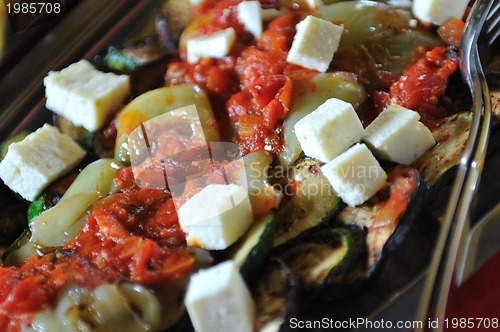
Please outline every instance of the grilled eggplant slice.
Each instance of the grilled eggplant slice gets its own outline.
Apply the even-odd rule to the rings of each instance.
[[[292,185],[287,186],[287,188],[292,188],[294,192],[288,199],[284,199],[282,205],[278,211],[276,217],[276,231],[275,246],[281,245],[288,241],[293,239],[310,229],[333,220],[336,215],[344,205],[342,201],[334,192],[328,181],[321,172],[319,160],[310,158],[302,158],[292,169]]]
[[[291,270],[293,275],[301,284],[304,289],[311,293],[319,294],[324,288],[341,280],[343,275],[358,259],[364,251],[366,233],[360,227],[352,227],[348,228],[323,228],[313,231],[302,237],[300,241],[279,253],[278,256]]]
[[[269,260],[258,282],[255,287],[253,294],[256,305],[256,316],[255,331],[278,331],[282,332],[290,330],[289,322],[292,317],[297,317],[300,309],[300,286],[296,281],[289,268],[282,262],[278,259],[274,258]]]
[[[156,31],[159,37],[161,45],[166,49],[171,50],[175,50],[178,48],[180,36],[186,27],[193,19],[191,1],[181,0],[165,0],[162,4],[160,12],[156,19]]]
[[[0,252],[4,248],[9,246],[23,231],[26,227],[26,216],[25,212],[29,203],[16,193],[11,190],[5,185],[0,185],[0,205],[2,208],[0,211]],[[21,141],[30,133],[26,131],[22,131],[4,140],[0,145],[0,161],[4,158],[7,153],[10,144]]]
[[[138,43],[121,46],[110,46],[102,59],[107,68],[115,72],[130,75],[132,96],[137,96],[147,91],[160,87],[164,85],[164,71],[171,57],[171,53],[165,50],[160,46],[158,38],[154,37],[150,37]]]
[[[429,187],[431,197],[451,179],[463,153],[469,134],[472,118],[472,113],[468,112],[463,112],[445,118],[433,128],[432,133],[437,143],[433,148],[413,164],[420,172],[422,179]]]
[[[5,186],[0,187],[0,205],[3,209],[0,209],[0,252],[2,247],[8,247],[23,231],[27,227],[26,218],[26,211],[28,204],[25,200],[19,199],[13,195],[11,191]]]
[[[420,210],[425,194],[425,187],[421,183],[419,172],[413,167],[398,165],[387,171],[389,185],[385,191],[380,192],[366,203],[356,207],[347,207],[339,214],[338,218],[341,223],[347,225],[355,225],[368,229],[366,244],[368,254],[364,276],[369,277],[378,270],[385,255],[393,252],[404,239]]]
[[[166,55],[166,53],[161,47],[157,39],[152,37],[137,43],[123,46],[110,46],[103,59],[105,63],[111,70],[126,74],[130,74],[140,66],[156,61]]]

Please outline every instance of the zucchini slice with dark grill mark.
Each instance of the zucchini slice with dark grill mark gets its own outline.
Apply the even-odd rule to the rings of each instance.
[[[468,136],[472,119],[472,113],[468,112],[463,112],[444,118],[436,127],[432,129],[432,133],[437,144],[413,164],[419,171],[423,180],[427,184],[430,189],[430,194],[434,194],[441,188],[451,179],[463,153]]]
[[[291,176],[293,185],[288,187],[294,188],[293,195],[284,200],[276,215],[276,231],[275,246],[281,245],[307,231],[317,226],[328,222],[334,218],[344,205],[342,201],[334,192],[331,186],[320,170],[320,161],[310,158],[303,158],[293,167]]]
[[[116,72],[126,74],[130,74],[139,67],[157,61],[163,57],[167,56],[168,52],[162,48],[157,37],[149,37],[136,42],[130,42],[121,46],[109,46],[103,58],[104,64],[110,69]]]
[[[292,246],[278,253],[278,257],[291,269],[292,273],[305,289],[319,295],[323,288],[342,280],[342,276],[357,260],[365,250],[365,231],[358,227],[342,228],[321,228],[311,232],[302,238]]]
[[[253,294],[256,305],[256,314],[255,331],[277,331],[282,332],[290,330],[289,322],[292,317],[297,317],[300,309],[300,286],[296,281],[290,269],[282,262],[278,259],[274,258],[268,261],[263,272],[261,277],[255,286]]]
[[[114,47],[110,47],[104,58],[106,66],[116,72],[121,73],[129,74],[131,83],[131,92],[132,96],[138,96],[146,92],[164,85],[164,77],[163,73],[171,57],[171,54],[161,49],[156,43],[150,44],[147,43],[142,45],[122,48]]]
[[[137,68],[138,64],[133,58],[125,54],[116,47],[110,47],[104,57],[104,61],[109,68],[116,71],[129,74],[130,73]]]
[[[254,223],[244,236],[231,248],[229,256],[233,259],[238,266],[240,266],[240,272],[248,286],[253,284],[253,283],[260,274],[261,269],[272,248],[275,234],[275,229],[274,212],[270,212],[265,216],[254,222]]]

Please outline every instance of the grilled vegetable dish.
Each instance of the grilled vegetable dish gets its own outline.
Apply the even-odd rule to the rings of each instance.
[[[0,270],[0,331],[159,331],[170,330],[223,331],[282,331],[289,328],[289,319],[301,314],[300,304],[312,301],[340,301],[370,286],[386,259],[400,245],[416,217],[449,182],[467,139],[470,122],[470,97],[458,70],[458,52],[467,2],[457,0],[457,12],[444,12],[422,7],[429,1],[387,1],[265,0],[255,1],[225,0],[181,1],[169,0],[158,9],[155,34],[148,39],[109,46],[92,61],[81,60],[65,68],[56,68],[45,77],[46,109],[54,113],[54,121],[31,133],[23,132],[5,141],[1,147],[2,206],[16,205],[1,214],[0,239],[4,248]]]

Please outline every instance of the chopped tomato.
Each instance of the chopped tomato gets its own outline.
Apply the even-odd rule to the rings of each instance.
[[[277,92],[284,84],[286,77],[282,74],[286,65],[286,54],[279,52],[269,52],[261,50],[255,47],[251,47],[244,51],[239,59],[235,68],[241,83],[242,89],[250,92],[257,101],[259,108],[270,102]]]
[[[227,28],[232,28],[239,32],[243,31],[243,28],[237,17],[236,10],[231,9],[238,4],[242,0],[225,0],[221,1],[205,1],[197,7],[197,12],[194,14],[203,20],[195,21],[200,23],[195,27],[198,35],[206,35]]]
[[[462,20],[455,18],[451,18],[445,22],[438,28],[437,32],[440,38],[447,44],[458,48],[460,45],[463,32],[465,24]]]
[[[424,58],[418,60],[415,64],[408,68],[404,75],[396,82],[392,85],[390,90],[391,102],[413,110],[421,114],[423,123],[442,117],[446,115],[442,109],[438,106],[439,99],[445,92],[448,84],[448,80],[452,73],[456,71],[459,63],[458,59],[452,59],[446,55],[447,49],[443,47],[436,47],[431,51],[427,52]]]
[[[395,169],[391,175],[393,183],[391,185],[391,190],[389,198],[386,201],[379,203],[379,209],[374,221],[368,232],[377,232],[378,229],[388,227],[395,228],[400,217],[406,209],[411,199],[411,196],[415,189],[417,176],[415,176],[416,170],[408,167],[400,167]]]
[[[114,182],[118,189],[124,192],[133,191],[137,190],[138,188],[136,185],[133,173],[132,168],[128,167],[126,168],[120,168],[117,172],[114,179]]]
[[[272,21],[264,32],[261,41],[256,45],[261,49],[268,51],[283,52],[288,52],[292,43],[296,31],[295,28],[296,24],[306,17],[310,13],[306,11],[296,11],[289,14],[278,17]]]

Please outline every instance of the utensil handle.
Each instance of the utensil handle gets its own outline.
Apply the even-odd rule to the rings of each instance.
[[[485,21],[493,1],[476,1],[466,25],[462,42],[462,70],[471,90],[473,98],[473,118],[468,141],[461,160],[446,213],[435,250],[435,254],[430,267],[419,309],[417,318],[424,324],[415,331],[442,331],[450,287],[455,284],[453,277],[453,272],[456,264],[463,231],[466,224],[469,220],[471,205],[479,183],[480,176],[484,163],[490,130],[491,114],[491,104],[488,87],[481,65],[477,45],[478,36]],[[429,321],[438,322],[437,327],[430,326]]]

